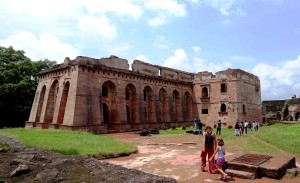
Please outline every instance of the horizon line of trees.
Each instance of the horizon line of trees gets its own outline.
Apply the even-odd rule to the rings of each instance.
[[[44,69],[48,69],[57,64],[57,62],[46,59],[43,60],[33,61],[24,54],[26,53],[22,50],[16,50],[11,46],[7,48],[0,46],[0,128],[7,127],[24,127],[25,123],[29,118],[30,112],[38,83],[38,73]]]

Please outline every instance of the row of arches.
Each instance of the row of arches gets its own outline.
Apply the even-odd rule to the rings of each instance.
[[[104,125],[107,125],[107,128],[114,128],[114,124],[124,124],[129,125],[132,130],[140,124],[167,124],[188,122],[193,120],[193,102],[192,95],[187,91],[181,94],[176,88],[171,92],[163,86],[157,92],[151,85],[147,85],[138,91],[138,87],[131,83],[127,84],[124,89],[124,93],[115,83],[110,80],[104,82],[99,89],[99,112],[100,116],[98,121],[93,123]],[[50,86],[44,85],[41,88],[38,98],[35,122],[49,124],[64,124],[64,120],[67,107],[70,85],[69,81],[65,82],[61,85],[60,85],[58,80],[54,80]],[[90,121],[87,121],[86,125],[94,124]],[[96,98],[90,98],[87,96],[88,100],[96,100]]]
[[[60,102],[58,106],[58,111],[57,115],[56,122],[54,122],[54,116],[56,108],[56,104],[58,99],[59,89],[59,84],[58,80],[54,80],[50,88],[48,93],[48,97],[45,97],[46,93],[47,93],[47,89],[46,85],[43,85],[39,95],[37,111],[35,120],[36,122],[53,123],[62,124],[64,120],[65,113],[68,96],[69,92],[70,84],[68,81],[64,83],[63,88],[62,92],[61,90],[61,95]],[[43,109],[45,106],[45,110],[44,115],[42,115]],[[44,116],[43,120],[41,117]]]
[[[142,95],[139,95],[138,91],[136,86],[130,83],[125,86],[125,92],[126,118],[126,123],[131,125],[133,129],[134,124],[141,123],[147,123],[145,124],[154,123],[167,123],[188,121],[192,121],[193,117],[193,109],[192,105],[193,105],[192,95],[187,91],[181,96],[178,90],[173,90],[172,94],[169,94],[167,90],[162,86],[156,93],[151,86],[147,85],[142,89]],[[119,119],[121,111],[117,111],[117,98],[123,98],[118,93],[117,86],[110,80],[103,83],[102,87],[101,96],[101,101],[103,108],[103,119],[105,124],[109,124],[114,123]],[[143,96],[140,100],[139,96]]]

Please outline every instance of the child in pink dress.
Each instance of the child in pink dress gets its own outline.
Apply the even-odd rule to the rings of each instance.
[[[217,143],[218,145],[214,153],[209,160],[209,161],[213,161],[216,154],[218,154],[218,155],[217,159],[215,163],[216,164],[216,168],[221,174],[220,180],[221,178],[221,180],[225,180],[227,176],[227,174],[223,171],[222,166],[225,162],[225,159],[224,155],[225,155],[224,140],[222,138],[218,138],[220,139],[217,139]]]

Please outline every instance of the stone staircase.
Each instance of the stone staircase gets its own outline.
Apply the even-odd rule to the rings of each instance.
[[[285,174],[287,169],[289,168],[296,167],[295,164],[295,157],[290,157],[274,156],[276,157],[266,155],[252,154],[245,154],[243,155],[234,159],[226,161],[226,167],[227,167],[225,171],[229,177],[237,177],[247,179],[253,179],[261,177],[267,177],[277,179],[281,179]]]

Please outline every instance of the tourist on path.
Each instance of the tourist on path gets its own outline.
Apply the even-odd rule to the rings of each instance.
[[[194,120],[194,134],[199,133],[199,119],[197,116]]]
[[[217,128],[216,135],[221,135],[221,123],[222,125],[221,120],[218,120],[217,124]]]
[[[246,119],[244,125],[245,133],[247,136],[248,123]]]
[[[236,122],[235,127],[235,134],[236,136],[240,136],[240,127],[238,122]]]
[[[203,124],[200,118],[199,120],[199,125],[198,123],[199,127],[198,125],[199,131],[199,135],[203,136],[202,128]]]
[[[204,171],[205,171],[206,163],[206,159],[208,154],[208,159],[212,158],[213,159],[215,158],[211,156],[214,154],[214,150],[215,150],[217,145],[216,144],[216,136],[213,132],[213,130],[210,126],[206,126],[204,130],[203,139],[203,148],[201,154],[201,161],[202,159],[201,170]],[[215,170],[214,161],[209,161],[208,164],[208,173],[212,173],[211,174],[215,173]]]
[[[214,160],[215,155],[217,154],[217,159],[215,163],[216,164],[216,168],[221,174],[221,175],[220,179],[222,180],[226,180],[227,174],[223,171],[222,166],[225,162],[225,159],[224,154],[225,156],[224,140],[222,138],[218,138],[217,143],[218,145],[214,153],[210,159],[208,160],[211,162],[215,161]]]

